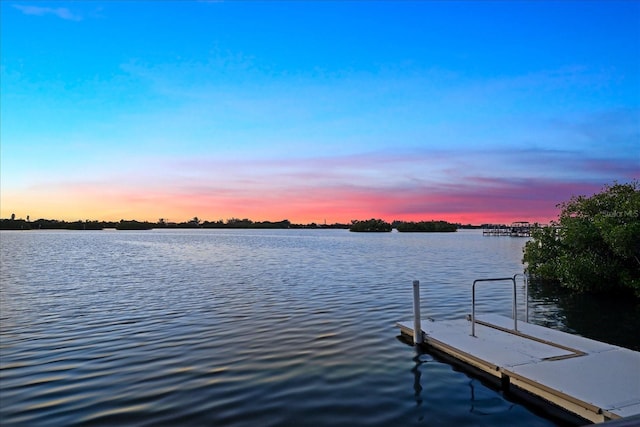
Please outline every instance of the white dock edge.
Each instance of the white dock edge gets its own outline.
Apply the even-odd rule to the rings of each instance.
[[[476,319],[476,337],[471,336],[471,323],[466,319],[421,322],[425,344],[499,379],[505,384],[524,390],[586,420],[596,423],[640,414],[640,352],[635,351],[528,323],[519,323],[518,332],[512,331],[513,319],[497,315],[483,315]],[[414,337],[412,321],[397,323],[403,334]]]

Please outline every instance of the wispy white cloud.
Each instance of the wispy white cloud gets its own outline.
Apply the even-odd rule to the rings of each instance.
[[[82,16],[71,12],[68,8],[56,8],[35,6],[21,5],[13,5],[13,7],[19,10],[26,15],[43,16],[48,15],[52,15],[65,20],[76,21],[82,20]]]

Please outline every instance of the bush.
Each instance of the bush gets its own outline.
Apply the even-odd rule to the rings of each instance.
[[[630,291],[640,298],[640,192],[638,181],[627,184],[617,184],[605,187],[603,191],[590,197],[581,196],[573,197],[567,202],[560,204],[561,212],[558,220],[547,227],[533,230],[531,240],[526,243],[524,251],[523,262],[527,265],[526,270],[533,280],[556,281],[561,285],[579,292],[603,292],[623,290]]]

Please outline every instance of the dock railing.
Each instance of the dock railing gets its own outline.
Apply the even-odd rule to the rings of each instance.
[[[476,284],[484,282],[489,282],[510,281],[513,285],[513,293],[512,314],[514,322],[514,331],[518,332],[517,323],[517,302],[516,279],[520,276],[524,277],[525,291],[525,321],[528,322],[528,285],[526,275],[519,273],[511,277],[492,278],[484,279],[475,279],[472,286],[472,302],[471,325],[471,336],[476,337],[475,332],[475,322],[476,324],[475,309],[476,301],[475,292]]]

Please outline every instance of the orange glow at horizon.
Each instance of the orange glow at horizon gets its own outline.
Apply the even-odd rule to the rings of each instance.
[[[2,195],[1,218],[9,218],[13,213],[18,218],[53,219],[69,221],[86,220],[115,221],[126,219],[155,222],[162,218],[170,222],[185,222],[195,217],[208,221],[227,220],[231,218],[246,218],[256,221],[278,221],[286,219],[296,224],[348,223],[357,219],[380,218],[390,222],[396,220],[415,221],[442,220],[463,224],[508,223],[519,221],[547,223],[557,217],[558,211],[554,203],[521,200],[516,203],[507,199],[493,199],[489,197],[473,197],[467,194],[442,196],[434,195],[417,196],[411,192],[401,193],[347,189],[292,189],[260,195],[247,193],[240,197],[232,194],[220,195],[171,194],[157,190],[138,193],[113,188],[108,191],[97,192],[70,190],[53,193],[38,193],[36,197],[6,192]]]

